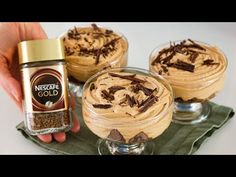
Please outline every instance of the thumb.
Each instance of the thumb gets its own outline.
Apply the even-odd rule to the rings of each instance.
[[[19,82],[13,77],[12,76],[8,68],[8,66],[6,60],[4,58],[0,58],[0,84],[2,87],[7,93],[14,101],[17,105],[20,110],[22,111],[22,97],[21,86]]]

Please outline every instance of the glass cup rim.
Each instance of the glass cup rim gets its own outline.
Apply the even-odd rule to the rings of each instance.
[[[158,45],[153,49],[152,50],[150,54],[149,55],[149,65],[151,65],[151,61],[152,62],[154,58],[153,56],[157,54],[157,52],[162,51],[160,50],[166,47],[171,43],[169,42],[176,43],[183,41],[183,40],[178,39],[180,40],[175,40],[163,43],[162,43]],[[217,46],[212,45],[208,43],[197,40],[192,40],[195,42],[206,45],[212,47],[216,47],[220,52],[220,54],[222,54],[224,58],[226,63],[226,67],[224,68],[223,73],[225,72],[228,66],[228,59],[225,53],[226,52],[221,51],[223,50]]]
[[[174,104],[174,93],[172,88],[168,80],[166,79],[162,76],[158,74],[154,73],[153,72],[142,68],[134,67],[115,67],[117,68],[113,68],[101,71],[95,74],[88,79],[85,83],[82,90],[82,105],[84,102],[87,106],[91,106],[86,102],[88,101],[84,100],[84,95],[83,95],[86,88],[87,87],[88,87],[91,82],[92,81],[99,76],[106,73],[119,70],[125,70],[140,71],[147,74],[152,77],[156,79],[157,79],[158,76],[158,80],[159,78],[163,83],[164,81],[164,84],[162,83],[170,92],[171,94],[171,102],[166,110],[160,114],[159,114],[155,116],[148,120],[158,119],[158,120],[164,116],[173,108]],[[92,110],[88,110],[91,111],[95,114],[98,114]],[[105,117],[104,117],[105,119],[107,118]]]

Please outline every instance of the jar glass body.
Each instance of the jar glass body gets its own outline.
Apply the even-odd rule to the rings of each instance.
[[[52,61],[43,61],[33,62],[22,64],[20,66],[22,80],[23,96],[23,107],[25,118],[25,125],[30,134],[34,135],[52,133],[63,131],[69,131],[72,125],[71,114],[71,109],[69,104],[68,85],[67,73],[66,66],[64,60],[54,60]]]

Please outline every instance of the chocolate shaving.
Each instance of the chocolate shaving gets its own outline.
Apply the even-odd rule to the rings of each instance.
[[[125,140],[122,134],[116,129],[112,129],[110,132],[110,133],[107,138],[113,140],[114,141],[125,142]]]
[[[135,77],[135,74],[129,75],[121,75],[114,73],[109,73],[110,76],[114,77],[125,78],[126,80],[126,77],[133,77],[131,78]]]
[[[85,36],[84,40],[88,43],[89,42],[87,38]]]
[[[93,32],[92,35],[93,33],[93,38],[96,39],[97,39],[104,36],[104,33],[101,32],[97,33]]]
[[[106,29],[105,34],[110,34],[114,32],[111,30]]]
[[[140,113],[144,112],[155,103],[158,99],[158,98],[153,95],[150,96],[138,106],[141,107],[139,110]]]
[[[165,58],[161,60],[162,64],[166,64],[170,62],[170,61],[176,53],[177,52],[172,52],[170,55]]]
[[[146,135],[143,131],[139,133],[129,140],[129,142],[130,144],[139,143],[145,142],[149,139],[147,135],[147,133]]]
[[[101,53],[104,57],[104,58],[108,56],[110,52],[114,51],[117,49],[115,48],[116,42],[122,37],[118,38],[112,40],[100,48]]]
[[[95,62],[96,66],[99,62],[100,56],[103,55],[105,57],[113,50],[115,49],[108,47],[107,48],[95,49],[80,48],[80,50],[79,54],[83,56],[84,54],[84,56],[88,56],[90,55],[94,56],[95,60]]]
[[[139,90],[143,91],[146,96],[150,96],[153,92],[153,90],[142,85],[138,83],[139,84],[137,84],[132,87],[132,91],[135,93],[138,93]]]
[[[95,64],[96,66],[99,62],[99,59],[101,54],[101,50],[97,50],[96,54],[97,52],[96,57]]]
[[[184,45],[186,42],[186,40],[184,40],[180,42],[180,45],[183,46],[184,46]]]
[[[120,39],[121,39],[121,37],[117,37],[119,38],[116,38],[105,44],[103,47],[107,47],[111,45],[112,46],[114,46],[116,42]]]
[[[124,79],[126,79],[132,81],[132,84],[137,83],[143,83],[146,81],[136,78],[135,79],[136,74],[130,75],[121,75],[113,73],[109,73],[110,76],[114,77],[118,77]]]
[[[75,54],[74,53],[73,49],[69,48],[71,47],[65,47],[65,52],[67,56]]]
[[[108,109],[112,107],[112,105],[110,104],[93,104],[94,109],[95,108],[104,109]]]
[[[170,61],[177,52],[183,54],[187,53],[186,52],[185,50],[181,50],[185,47],[184,43],[187,41],[183,40],[185,41],[180,42],[180,44],[174,45],[176,44],[172,45],[170,41],[170,47],[168,48],[162,49],[159,53],[155,60],[152,63],[153,66],[156,63],[161,63],[162,61],[162,64],[166,64],[170,62]],[[166,54],[166,57],[165,58],[161,58],[161,56],[164,54]],[[170,51],[172,53],[168,55],[167,55]]]
[[[144,106],[142,105],[146,104],[146,102],[147,102],[155,96],[153,95],[149,96],[146,100],[144,100],[137,106],[139,107]]]
[[[71,39],[79,40],[80,38],[80,33],[78,32],[76,27],[75,26],[73,30],[69,30],[67,34],[68,38]]]
[[[131,116],[133,115],[127,112],[124,113],[130,116]]]
[[[91,27],[95,30],[100,30],[100,28],[94,23],[90,25],[93,26]]]
[[[83,55],[87,55],[85,54],[89,55],[93,54],[97,51],[95,50],[89,50],[86,48],[80,47],[80,52],[79,50],[80,53],[78,54]]]
[[[108,56],[109,53],[117,49],[115,47],[116,42],[121,38],[117,38],[115,39],[114,39],[109,42],[103,46],[99,49],[91,49],[89,50],[85,48],[81,48],[80,50],[80,54],[83,55],[83,54],[87,55],[85,54],[90,55],[94,55],[95,57],[96,62],[95,60],[95,62],[96,66],[99,62],[99,61],[101,54],[104,58]]]
[[[126,96],[119,104],[121,106],[125,104],[127,100]]]
[[[193,64],[195,62],[197,57],[198,57],[199,54],[196,52],[195,52],[190,55],[189,59]]]
[[[189,41],[193,44],[191,45],[186,46],[192,48],[197,48],[201,50],[205,50],[203,51],[207,50],[201,46],[193,41],[194,40],[188,39],[188,41]]]
[[[109,88],[108,89],[110,94],[115,94],[116,91],[117,93],[117,91],[125,89],[125,87],[119,86],[113,86]]]
[[[161,56],[164,54],[166,54],[167,56],[168,52],[172,51],[172,47],[169,48],[165,48],[163,49],[159,52],[157,57],[153,60],[152,65],[154,65],[156,63],[160,63],[161,59]]]
[[[159,53],[159,55],[168,54],[168,52],[172,51],[173,47],[173,45],[172,47],[170,43],[170,48],[166,48],[162,49]]]
[[[160,63],[161,59],[161,54],[159,52],[159,55],[153,60],[151,64],[154,65],[156,63]]]
[[[138,83],[136,86],[135,84],[132,88],[132,91],[137,94],[139,92],[140,88],[138,85],[139,85]]]
[[[153,89],[152,92],[153,94],[156,90],[157,92],[157,87]]]
[[[95,61],[96,66],[99,62],[100,56],[105,54],[103,50],[101,49],[90,49],[90,50],[86,48],[80,48],[80,50],[79,54],[82,55],[87,56],[91,55],[94,56],[95,60]],[[106,52],[108,52],[107,50]]]
[[[189,49],[189,48],[193,48],[203,50],[205,51],[206,49],[192,40],[190,39],[187,40],[191,42],[191,44],[186,44],[186,40],[181,41],[180,44],[175,45],[175,44],[172,45],[171,41],[170,43],[170,47],[168,48],[163,49],[159,52],[157,57],[153,60],[152,65],[156,64],[154,63],[169,64],[171,60],[176,54],[176,53],[180,53],[184,55],[189,55],[190,51],[191,52],[190,57],[191,58],[189,58],[192,63],[194,63],[197,57],[200,52]],[[167,55],[164,58],[163,56],[162,58],[163,54]]]
[[[114,100],[114,96],[109,93],[105,90],[102,90],[102,92],[101,96],[105,99],[109,101],[110,101]]]
[[[164,72],[167,73],[168,71],[167,67],[166,67],[162,65],[163,66],[161,66]]]
[[[107,65],[109,66],[106,66],[102,69],[105,70],[111,68],[111,65]]]
[[[123,37],[119,37],[114,39],[113,39],[107,43],[102,46],[101,48],[97,49],[92,48],[92,49],[85,48],[81,46],[77,46],[79,47],[79,51],[78,55],[85,56],[93,56],[93,57],[95,60],[95,64],[96,66],[99,62],[99,61],[101,54],[104,58],[108,56],[109,54],[110,53],[116,50],[116,48],[115,46],[117,41]],[[111,34],[114,31],[108,30],[104,31],[106,32],[101,32],[99,27],[95,24],[91,24],[92,28],[99,32],[94,32],[92,33],[94,38],[103,36]],[[85,33],[79,33],[79,32],[76,27],[72,30],[69,30],[67,34],[68,38],[71,39],[79,40],[81,39],[80,35],[83,34],[87,34]],[[65,49],[65,51],[67,55],[70,55],[75,54],[73,53],[75,52],[70,49]],[[89,42],[88,38],[84,37],[83,39],[91,46],[93,43]]]
[[[132,107],[136,104],[137,104],[135,99],[133,95],[131,98],[128,94],[126,94],[126,98],[130,107]]]
[[[95,86],[93,82],[90,86],[90,91],[94,90],[95,88]]]
[[[220,64],[213,61],[215,60],[211,59],[206,59],[208,60],[203,60],[205,61],[201,64],[203,65],[207,65],[208,66],[212,65],[216,65]]]
[[[78,33],[77,29],[75,25],[74,28],[75,35],[79,35],[79,31]]]
[[[179,44],[177,44],[173,49],[173,51],[177,52],[181,54],[185,54],[186,51],[185,51],[181,49],[185,46],[181,43]]]
[[[191,72],[195,72],[194,71],[195,66],[191,64],[184,62],[178,59],[176,63],[171,63],[166,66],[171,67],[172,67],[182,70]]]

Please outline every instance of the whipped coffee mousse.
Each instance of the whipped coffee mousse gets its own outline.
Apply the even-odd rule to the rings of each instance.
[[[118,34],[114,31],[99,27],[95,24],[90,25],[92,26],[84,27],[75,27],[67,32],[67,33],[63,38],[65,49],[66,60],[68,65],[67,67],[69,74],[79,81],[84,82],[91,76],[102,70],[115,67],[123,67],[127,65],[128,49],[128,43],[124,36]]]
[[[175,96],[175,101],[180,102],[184,102],[188,103],[195,102],[205,102],[214,97],[216,93],[220,91],[223,87],[224,82],[225,78],[225,72],[227,65],[227,60],[225,56],[219,48],[203,43],[194,41],[190,39],[181,41],[177,44],[171,42],[169,47],[164,47],[161,49],[157,49],[151,54],[150,59],[150,70],[161,75],[169,81],[173,89]]]
[[[114,72],[110,72],[104,73],[91,82],[87,88],[86,87],[83,93],[83,103],[82,108],[84,121],[91,131],[102,138],[125,143],[134,143],[143,142],[156,137],[163,133],[163,131],[170,125],[172,118],[172,111],[173,96],[171,91],[162,83],[155,78],[148,75],[143,75],[120,71],[121,72]]]

